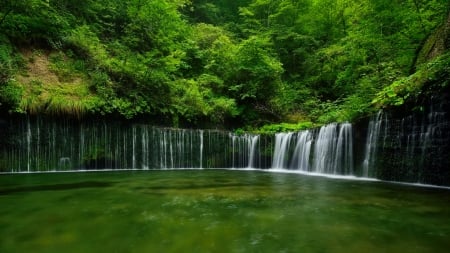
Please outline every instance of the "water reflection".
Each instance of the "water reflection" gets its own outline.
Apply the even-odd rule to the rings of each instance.
[[[207,170],[166,171],[6,175],[0,175],[0,225],[0,252],[136,252],[362,252],[444,252],[450,247],[450,190],[444,189],[424,188],[385,183],[330,179],[293,174],[251,171]]]

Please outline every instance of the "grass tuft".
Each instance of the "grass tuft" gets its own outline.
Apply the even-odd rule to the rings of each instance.
[[[26,71],[17,76],[17,82],[23,91],[20,103],[20,110],[33,114],[46,113],[56,115],[71,115],[79,118],[91,110],[98,101],[98,97],[89,90],[90,77],[85,73],[84,63],[79,60],[75,60],[70,58],[61,52],[45,52],[37,51],[23,52],[24,58],[28,59]]]

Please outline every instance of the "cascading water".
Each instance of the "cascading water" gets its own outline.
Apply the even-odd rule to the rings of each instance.
[[[344,123],[342,124],[331,124],[321,127],[314,146],[314,158],[312,167],[312,171],[318,173],[341,175],[354,175],[353,166],[353,154],[352,125],[348,123]]]
[[[334,165],[332,166],[333,170],[333,174],[350,175],[354,175],[353,162],[354,162],[353,155],[353,140],[352,125],[349,123],[344,123],[340,125],[339,134],[337,140],[337,144],[335,156]]]
[[[26,137],[27,149],[27,171],[30,172],[30,168],[31,154],[31,136],[32,138],[31,128],[29,120],[27,120],[27,133]]]
[[[146,125],[136,125],[106,124],[86,123],[78,124],[47,122],[39,119],[26,119],[21,122],[21,131],[11,130],[14,134],[10,136],[11,140],[3,143],[0,149],[0,171],[4,172],[77,170],[92,169],[158,169],[181,168],[230,168],[267,167],[260,155],[258,143],[260,139],[260,135],[237,135],[222,131],[208,130],[197,130],[158,128]]]
[[[375,174],[371,170],[374,166],[376,159],[377,146],[380,133],[383,121],[383,114],[380,110],[377,115],[372,119],[370,121],[368,126],[368,130],[366,143],[365,148],[365,154],[362,167],[363,168],[362,177],[371,177]],[[387,127],[384,128],[387,129]]]
[[[258,154],[258,143],[260,139],[260,135],[253,135],[247,134],[241,135],[237,135],[230,133],[229,135],[230,141],[231,139],[232,168],[255,168],[256,162],[260,160]]]
[[[319,173],[326,173],[331,172],[334,160],[334,154],[336,150],[337,138],[337,132],[336,134],[337,124],[333,124],[335,123],[321,127],[320,131],[314,146],[314,152],[313,171]]]
[[[248,136],[250,143],[249,147],[250,147],[249,153],[248,168],[254,168],[256,153],[257,144],[259,139],[259,136],[257,135],[253,135],[255,136],[248,135]]]
[[[275,149],[273,157],[272,168],[277,169],[283,169],[287,168],[288,160],[288,151],[290,147],[291,141],[293,134],[292,132],[288,133],[277,133],[275,136]]]
[[[352,125],[347,122],[342,124],[331,124],[321,127],[318,133],[313,130],[309,131],[301,131],[296,134],[292,133],[279,133],[275,135],[275,142],[272,166],[273,169],[287,169],[326,174],[349,175],[354,175],[353,162],[353,140]],[[293,144],[296,147],[292,150]]]
[[[364,157],[362,164],[362,176],[382,179],[392,181],[404,181],[408,182],[446,185],[450,185],[449,157],[450,141],[449,133],[450,129],[449,118],[446,110],[441,105],[446,103],[436,103],[432,101],[431,106],[415,113],[408,115],[402,115],[402,111],[397,116],[386,113],[380,112],[371,119],[368,126]],[[435,109],[433,105],[437,105]]]
[[[203,168],[203,144],[204,146],[203,139],[203,135],[204,131],[202,130],[200,130],[200,159],[199,157],[200,163],[200,168]],[[173,165],[172,163],[172,167],[173,169]]]
[[[292,162],[290,167],[296,169],[303,171],[309,171],[310,169],[310,159],[311,149],[313,138],[313,137],[310,131],[302,131],[297,134],[297,143],[294,151],[293,156]]]
[[[8,129],[3,121],[0,135],[7,138],[0,139],[0,172],[83,170],[94,169],[157,169],[190,168],[260,168],[287,169],[293,171],[338,175],[348,175],[378,178],[387,180],[442,184],[450,184],[450,175],[448,171],[449,135],[450,129],[447,114],[441,111],[430,110],[422,116],[408,116],[398,120],[390,119],[387,114],[381,112],[371,119],[366,132],[355,130],[350,123],[330,124],[317,129],[271,135],[254,135],[248,134],[238,135],[223,131],[158,128],[147,125],[135,125],[112,123],[50,121],[31,117],[11,122]]]

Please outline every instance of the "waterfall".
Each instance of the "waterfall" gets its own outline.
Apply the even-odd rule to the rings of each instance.
[[[31,138],[32,136],[30,122],[28,118],[27,123],[27,133],[26,137],[27,149],[27,171],[30,172],[30,168],[31,154]]]
[[[318,135],[315,130],[292,133],[278,133],[273,137],[247,134],[239,135],[223,131],[158,128],[145,125],[98,124],[85,122],[79,125],[69,122],[61,124],[54,122],[48,124],[42,120],[33,120],[29,119],[24,121],[24,132],[22,136],[18,132],[19,143],[25,144],[12,146],[8,149],[2,149],[1,160],[10,171],[32,171],[36,170],[45,171],[92,169],[158,169],[181,168],[265,168],[290,169],[326,173],[340,173],[345,170],[352,171],[351,162],[346,160],[351,152],[349,144],[351,140],[351,124],[334,124],[322,127]],[[332,142],[324,143],[323,139],[325,129],[335,129],[335,135]],[[330,164],[324,167],[318,164],[317,155],[325,155]],[[334,170],[322,168],[337,165]]]
[[[365,148],[365,153],[362,168],[363,168],[362,177],[370,177],[374,174],[370,170],[375,162],[376,153],[377,151],[377,147],[380,131],[382,125],[383,119],[383,114],[380,110],[375,117],[370,120],[368,127],[368,131],[366,143]]]
[[[235,168],[235,144],[237,136],[234,135],[230,133],[229,137],[230,135],[232,142],[231,146],[232,144],[232,154],[231,152],[232,158],[232,168]]]
[[[449,119],[447,114],[443,108],[439,108],[435,111],[435,107],[431,106],[424,110],[409,115],[391,116],[381,111],[377,114],[369,121],[365,145],[364,158],[362,162],[362,171],[361,175],[364,177],[371,177],[394,181],[403,181],[419,183],[450,184],[450,175],[447,171],[450,166],[448,152],[450,139],[448,134],[450,129]]]
[[[249,135],[251,134],[238,135],[230,133],[228,136],[231,142],[231,168],[255,168],[255,161],[258,160],[258,153],[257,146],[260,136],[258,135]]]
[[[149,168],[148,164],[149,164],[148,158],[149,160],[149,155],[148,136],[148,129],[147,127],[143,127],[142,132],[143,130],[143,133],[141,137],[142,153],[142,169],[147,169]]]
[[[297,134],[297,143],[295,148],[293,157],[292,162],[290,167],[296,169],[303,171],[309,171],[310,169],[310,156],[313,137],[310,131],[302,131],[298,133]]]
[[[240,135],[225,131],[160,128],[142,124],[83,122],[64,120],[47,120],[29,116],[19,119],[12,119],[8,127],[1,128],[3,137],[0,141],[0,172],[20,172],[107,169],[145,169],[200,168],[259,168],[288,169],[292,171],[340,175],[349,175],[378,178],[387,180],[442,184],[450,181],[448,155],[450,126],[447,114],[441,110],[434,111],[432,108],[425,112],[394,119],[385,113],[379,112],[368,123],[367,132],[356,129],[349,123],[332,123],[316,129],[270,135],[244,134]]]
[[[257,143],[259,139],[259,137],[258,135],[250,136],[250,135],[248,136],[249,140],[249,148],[250,146],[249,153],[248,168],[254,168],[254,159],[255,161]]]
[[[290,146],[293,133],[291,132],[289,133],[277,133],[275,136],[275,147],[273,157],[272,168],[279,169],[287,168],[288,160],[288,150]]]
[[[349,123],[342,123],[340,127],[337,144],[335,158],[333,166],[334,170],[333,169],[333,174],[349,175],[354,175],[353,166],[353,140],[352,125]]]
[[[429,112],[424,113],[422,117],[418,117],[415,115],[411,115],[401,119],[401,126],[399,134],[400,138],[398,147],[404,147],[404,155],[400,157],[402,170],[408,170],[408,180],[420,183],[424,182],[424,168],[430,165],[429,163],[433,163],[434,158],[429,156],[431,153],[440,152],[440,150],[435,150],[436,142],[441,142],[445,138],[442,133],[443,129],[446,127],[445,116],[444,112],[434,112],[432,106]],[[410,167],[416,167],[412,171]]]
[[[314,148],[314,152],[313,171],[317,173],[329,173],[334,170],[333,168],[337,142],[337,124],[333,123],[320,128],[319,134],[315,143]]]
[[[136,128],[134,125],[132,128],[132,169],[136,169],[136,137],[137,139],[136,134]]]
[[[334,123],[321,127],[318,135],[315,141],[312,168],[311,172],[338,175],[354,175],[353,166],[353,140],[352,125],[348,123],[337,124]]]
[[[347,175],[354,175],[353,161],[353,138],[352,125],[349,123],[338,124],[334,123],[321,127],[318,133],[314,131],[301,131],[297,133],[276,133],[275,138],[274,151],[273,155],[272,168],[277,169],[291,169],[310,172],[326,174]],[[291,147],[294,143],[295,145],[293,152]]]
[[[0,147],[0,171],[46,171],[82,169],[121,169],[194,168],[205,167],[205,156],[207,152],[210,156],[215,149],[220,153],[223,148],[220,138],[228,133],[211,130],[194,130],[159,128],[143,125],[132,125],[131,127],[114,124],[81,123],[81,124],[46,122],[42,120],[25,119],[17,124],[22,124],[19,129],[12,130],[11,140],[3,140],[5,144]],[[226,167],[226,157],[222,159],[217,158],[216,166]],[[207,133],[213,139],[213,132],[217,132],[217,138],[206,142],[205,137]],[[227,156],[224,150],[222,155]]]
[[[200,131],[200,167],[198,168],[203,168],[202,159],[203,161],[203,132],[205,131],[201,130]]]

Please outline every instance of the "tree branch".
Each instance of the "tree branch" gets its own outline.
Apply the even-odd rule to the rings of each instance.
[[[8,11],[7,9],[7,11],[0,20],[0,27],[8,15],[12,12],[13,8],[11,6],[11,9],[10,7]]]

